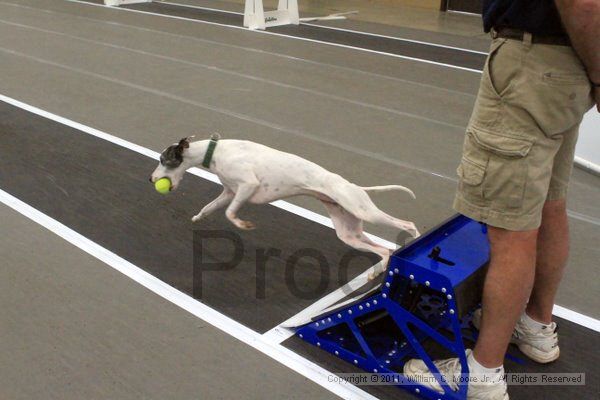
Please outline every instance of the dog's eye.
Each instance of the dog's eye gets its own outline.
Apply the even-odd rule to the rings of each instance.
[[[182,162],[182,160],[177,159],[175,160],[166,160],[164,164],[167,168],[177,168]]]

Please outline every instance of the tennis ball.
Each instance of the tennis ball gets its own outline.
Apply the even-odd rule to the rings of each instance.
[[[170,191],[171,186],[171,182],[169,178],[161,178],[155,182],[155,187],[156,191],[162,194],[168,194]]]

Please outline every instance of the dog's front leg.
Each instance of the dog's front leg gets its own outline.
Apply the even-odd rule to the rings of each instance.
[[[387,268],[390,256],[389,254],[379,254],[382,256],[382,260],[378,263],[373,266],[371,271],[368,276],[368,279],[371,280],[375,279],[378,276],[384,272]]]
[[[196,222],[217,210],[223,207],[227,204],[232,200],[234,195],[232,191],[227,188],[224,188],[223,192],[216,198],[211,202],[204,207],[202,209],[199,213],[192,218],[192,222]]]
[[[251,198],[259,187],[259,183],[255,182],[249,183],[247,182],[239,185],[233,199],[228,207],[226,211],[226,217],[236,226],[241,229],[246,230],[254,229],[255,225],[251,222],[240,219],[237,217],[237,213],[241,207],[247,200]]]

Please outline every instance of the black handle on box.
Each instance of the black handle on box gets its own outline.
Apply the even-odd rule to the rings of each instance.
[[[438,262],[445,264],[449,266],[453,266],[456,264],[455,263],[440,256],[441,252],[441,248],[439,246],[435,246],[432,250],[428,256],[430,258]]]

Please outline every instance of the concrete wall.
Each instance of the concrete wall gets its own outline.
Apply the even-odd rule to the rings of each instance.
[[[576,149],[576,162],[581,165],[595,171],[595,172],[600,174],[600,114],[594,106],[585,116],[580,128],[580,134]]]

